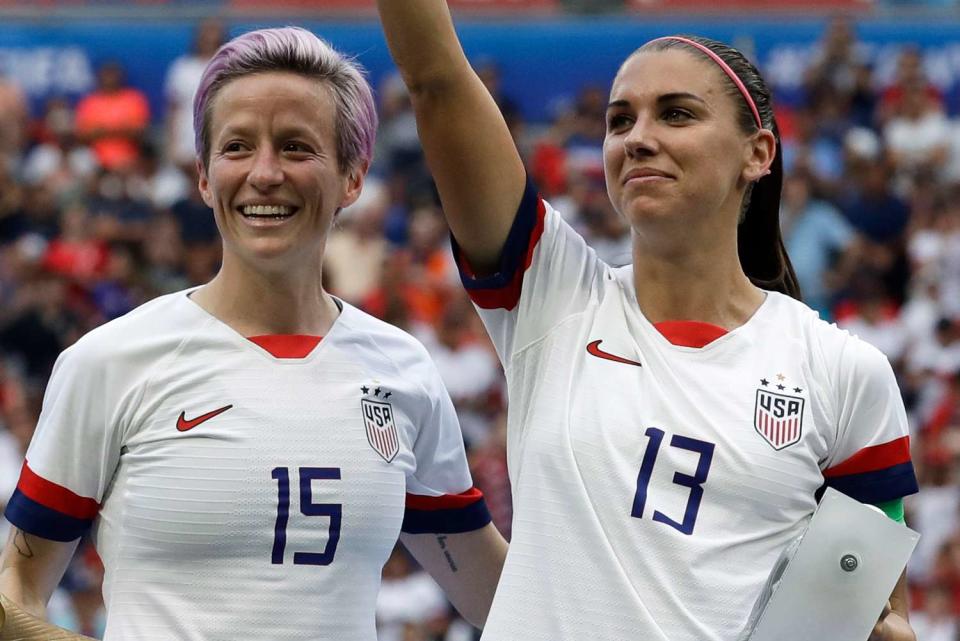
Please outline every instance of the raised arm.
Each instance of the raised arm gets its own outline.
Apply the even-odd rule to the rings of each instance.
[[[495,273],[499,258],[524,191],[525,170],[508,128],[495,102],[468,62],[458,40],[445,0],[378,0],[379,12],[391,53],[410,92],[426,160],[436,182],[445,214],[453,234],[473,269],[480,274]]]

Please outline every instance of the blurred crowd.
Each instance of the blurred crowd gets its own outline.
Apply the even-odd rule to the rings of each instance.
[[[808,305],[883,350],[896,370],[910,419],[914,460],[923,491],[907,500],[907,522],[924,535],[910,565],[913,617],[920,641],[958,641],[960,626],[960,296],[960,103],[928,80],[921,50],[906,44],[899,55],[894,78],[880,81],[851,23],[839,17],[827,26],[805,73],[803,96],[777,107],[786,171],[781,218],[787,244]],[[40,113],[31,113],[20,87],[0,77],[0,287],[0,503],[11,494],[38,416],[44,387],[58,353],[88,330],[127,312],[152,297],[207,282],[219,268],[220,242],[212,216],[198,194],[191,117],[192,96],[205,63],[225,38],[223,24],[211,20],[198,25],[195,45],[172,64],[165,80],[166,109],[153,114],[143,93],[125,82],[123,62],[107,62],[98,71],[96,88],[77,102],[51,98]],[[511,503],[505,456],[505,395],[501,369],[476,314],[460,287],[435,189],[422,160],[414,119],[402,81],[392,76],[376,87],[382,119],[375,164],[359,202],[340,214],[328,242],[323,274],[328,291],[414,334],[427,345],[457,406],[476,484],[484,491],[496,524],[509,538]],[[551,122],[529,122],[500,86],[496,60],[477,61],[478,71],[496,99],[542,193],[610,264],[629,262],[631,233],[606,196],[601,163],[607,78],[558,103]],[[398,548],[387,563],[377,611],[381,641],[454,641],[475,639],[475,631],[455,616],[437,586]],[[101,566],[89,544],[81,548],[50,608],[57,623],[95,635],[102,629]]]

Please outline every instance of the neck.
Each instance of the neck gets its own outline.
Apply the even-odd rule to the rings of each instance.
[[[635,232],[633,246],[634,281],[639,307],[647,319],[654,323],[666,321],[690,320],[708,323],[732,330],[744,324],[758,309],[765,297],[763,292],[752,284],[740,265],[736,247],[736,230],[731,236],[714,237],[713,241],[685,236],[681,242],[664,242]]]
[[[309,273],[266,272],[255,270],[236,259],[231,260],[225,254],[223,266],[218,274],[207,284],[192,294],[191,298],[208,312],[244,336],[291,334],[325,336],[340,313],[332,297],[322,289],[320,263]]]

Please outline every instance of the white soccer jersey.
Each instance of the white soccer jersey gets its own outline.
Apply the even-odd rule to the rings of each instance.
[[[375,641],[374,611],[381,570],[401,530],[414,533],[470,531],[490,521],[479,492],[472,488],[454,409],[425,350],[407,334],[346,305],[326,337],[242,337],[179,292],[155,300],[91,332],[61,355],[50,381],[38,429],[28,451],[18,488],[6,509],[8,520],[28,532],[54,540],[72,541],[91,527],[106,570],[104,596],[108,614],[105,639],[227,641],[242,639],[352,641]]]
[[[653,326],[638,310],[631,266],[614,269],[603,263],[574,231],[528,186],[495,277],[475,280],[461,259],[462,276],[504,363],[509,389],[508,460],[514,500],[512,539],[503,575],[484,632],[483,641],[733,641],[739,634],[779,553],[804,527],[815,508],[819,489],[826,483],[864,502],[888,501],[916,491],[904,411],[889,363],[876,349],[822,321],[808,307],[772,291],[750,321],[730,332],[702,323],[676,322]]]

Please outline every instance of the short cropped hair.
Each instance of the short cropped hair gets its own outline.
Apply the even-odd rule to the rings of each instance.
[[[236,37],[222,46],[211,59],[204,71],[194,99],[194,123],[196,152],[204,168],[208,167],[211,144],[210,120],[216,95],[229,82],[245,75],[277,71],[293,73],[327,83],[331,88],[336,110],[335,128],[338,160],[341,170],[352,170],[371,161],[378,120],[372,91],[359,64],[335,50],[330,44],[305,29],[294,27],[285,27],[252,31]]]

